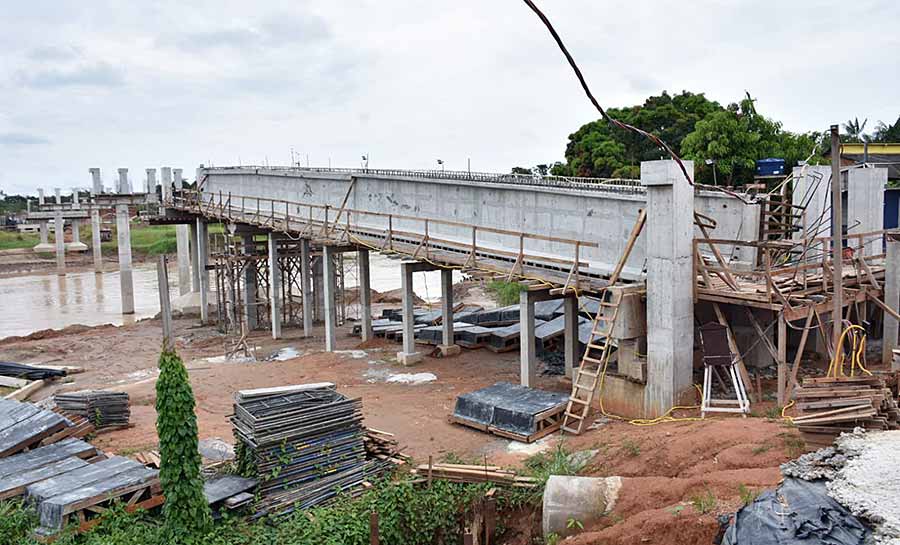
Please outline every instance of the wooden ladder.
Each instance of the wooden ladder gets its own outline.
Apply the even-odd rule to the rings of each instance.
[[[599,308],[592,323],[591,336],[574,379],[571,393],[564,416],[562,431],[577,435],[581,433],[603,373],[612,353],[611,338],[624,294],[624,290],[618,289],[611,290],[607,289],[602,297]]]

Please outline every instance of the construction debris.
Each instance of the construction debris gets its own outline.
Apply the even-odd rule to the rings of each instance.
[[[829,446],[840,433],[851,431],[858,426],[868,430],[885,430],[900,429],[900,411],[894,398],[881,377],[864,375],[853,377],[823,378],[804,379],[801,388],[797,390],[797,404],[800,415],[793,420],[805,442],[812,446]]]
[[[129,395],[124,392],[118,392],[106,390],[87,390],[77,392],[56,394],[53,399],[59,408],[67,413],[82,416],[91,421],[96,428],[100,429],[117,426],[125,426],[129,424],[130,416]]]
[[[461,483],[483,483],[487,482],[516,487],[530,488],[537,485],[537,479],[530,477],[520,476],[514,471],[502,468],[498,466],[437,463],[439,464],[421,464],[412,473],[428,479],[438,479]]]
[[[68,374],[63,368],[41,367],[24,364],[5,362],[0,362],[0,376],[10,377],[32,381],[64,377]]]

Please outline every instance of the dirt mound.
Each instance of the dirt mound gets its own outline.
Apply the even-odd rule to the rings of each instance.
[[[5,345],[25,341],[33,341],[50,339],[64,336],[82,334],[88,332],[98,331],[118,327],[111,324],[92,326],[77,324],[61,329],[46,329],[34,332],[26,336],[18,336],[6,337],[0,341],[0,345]]]

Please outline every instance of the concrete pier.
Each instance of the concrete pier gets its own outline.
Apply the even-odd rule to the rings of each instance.
[[[884,302],[887,306],[895,311],[900,310],[900,232],[886,233],[887,241],[884,287]],[[897,347],[898,339],[898,329],[900,323],[886,311],[884,317],[884,326],[882,352],[882,364],[890,365],[892,370],[900,370],[900,362],[895,363],[893,357],[893,349]]]
[[[282,320],[281,285],[282,281],[280,268],[278,262],[278,253],[277,234],[269,232],[268,239],[269,290],[271,317],[271,329],[273,339],[280,339],[282,335]]]
[[[44,189],[40,188],[36,191],[38,191],[38,204],[40,205],[44,205],[45,203]]]
[[[120,280],[122,311],[123,314],[134,314],[134,292],[132,262],[132,256],[130,234],[130,224],[129,209],[127,205],[116,205],[117,238]]]
[[[438,348],[442,357],[449,357],[459,354],[461,350],[459,346],[455,344],[454,331],[454,324],[453,309],[454,305],[452,285],[453,284],[452,269],[441,269],[442,313],[442,344]]]
[[[101,172],[99,168],[89,168],[89,172],[92,177],[92,196],[96,196],[103,193],[103,189],[101,177]]]
[[[197,259],[195,268],[199,277],[199,298],[201,322],[205,324],[209,322],[209,277],[207,269],[209,252],[208,251],[208,227],[206,222],[199,218],[196,220],[196,251]]]
[[[191,256],[191,230],[190,225],[182,224],[176,225],[176,236],[177,258],[178,276],[179,294],[183,296],[192,291]]]
[[[172,182],[174,185],[176,190],[181,190],[183,187],[183,180],[184,182],[183,173],[183,169],[179,168],[172,168]]]
[[[65,244],[67,251],[83,252],[87,250],[87,245],[81,242],[80,231],[81,219],[71,219],[72,238],[72,242]]]
[[[155,193],[155,188],[157,184],[156,179],[156,168],[147,168],[145,172],[146,172],[146,176],[144,188],[144,193],[149,194]]]
[[[308,337],[312,336],[314,296],[312,290],[310,244],[309,240],[305,238],[301,240],[301,279],[302,301],[302,311],[303,333],[304,337]]]
[[[41,220],[39,223],[39,228],[40,240],[39,244],[34,247],[32,251],[39,252],[51,252],[55,250],[55,246],[49,243],[49,225],[47,220]]]
[[[55,246],[56,256],[57,274],[64,277],[66,273],[64,233],[64,221],[62,216],[62,212],[59,208],[55,213],[54,220]]]
[[[171,190],[172,182],[172,171],[171,167],[161,167],[160,172],[161,194],[164,202],[170,200],[172,194]],[[194,240],[193,236],[191,240]]]
[[[574,296],[569,296],[564,299],[564,336],[563,340],[564,348],[565,376],[574,379],[574,368],[579,361],[582,355],[579,351],[579,335],[578,298]]]
[[[116,188],[116,194],[128,194],[132,193],[128,176],[128,168],[118,168],[118,182]]]
[[[361,322],[361,337],[363,342],[373,339],[372,320],[371,295],[370,270],[369,250],[359,250],[357,253],[357,259],[359,270],[359,311]]]
[[[200,274],[199,263],[200,261],[198,245],[197,243],[198,237],[197,223],[189,225],[191,242],[190,246],[191,264],[191,291],[198,294],[200,291]]]
[[[413,290],[413,273],[416,269],[417,262],[401,262],[401,269],[402,315],[403,336],[402,343],[402,351],[397,354],[397,358],[400,363],[407,366],[413,365],[419,363],[422,359],[421,353],[416,352],[415,346],[414,329],[414,300],[415,296]]]
[[[534,387],[537,379],[537,374],[535,336],[535,304],[536,300],[535,293],[524,289],[520,294],[520,385],[527,387]]]
[[[61,193],[61,188],[54,188],[55,204],[62,204]]]
[[[243,298],[244,317],[248,330],[254,330],[258,325],[257,304],[258,282],[256,268],[249,264],[244,267],[243,274],[244,285]],[[255,250],[255,246],[252,234],[247,234],[243,236],[243,250],[245,255],[250,255]],[[189,275],[187,284],[189,290],[190,276]]]
[[[662,160],[641,163],[641,181],[647,188],[647,224],[645,229],[647,261],[647,334],[648,340],[647,383],[644,394],[644,411],[646,417],[655,417],[665,413],[678,402],[680,395],[691,390],[693,361],[693,303],[691,286],[694,280],[692,261],[693,215],[689,212],[694,210],[694,189],[685,179],[680,167],[673,161]],[[683,162],[689,174],[693,177],[693,162]]]
[[[92,251],[93,255],[94,269],[95,273],[103,273],[102,257],[101,222],[99,210],[91,210]]]
[[[324,272],[324,312],[325,334],[325,350],[332,353],[336,348],[336,314],[337,310],[335,305],[336,301],[336,256],[335,247],[329,246],[323,246]]]

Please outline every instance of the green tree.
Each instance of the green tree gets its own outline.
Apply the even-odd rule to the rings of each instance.
[[[555,164],[551,169],[551,173],[556,175],[637,178],[641,161],[660,159],[665,154],[647,139],[632,132],[610,126],[604,119],[587,123],[570,136],[565,155],[568,162]],[[609,109],[608,114],[612,117],[657,135],[669,144],[676,153],[680,153],[681,140],[694,129],[696,123],[713,112],[722,111],[722,107],[717,102],[708,100],[703,94],[684,91],[680,94],[671,95],[664,91],[661,95],[649,97],[643,104],[630,107]]]
[[[891,142],[895,143],[900,142],[900,116],[894,123],[894,124],[890,126],[881,121],[879,121],[872,136],[872,142],[888,143]]]
[[[195,410],[195,400],[184,364],[175,352],[164,349],[159,359],[160,372],[156,385],[157,428],[161,460],[160,479],[166,500],[163,506],[163,510],[169,542],[175,544],[192,543],[211,529],[212,522],[210,510],[203,494],[203,484],[200,474],[200,455],[198,449],[198,431]]]
[[[687,135],[681,144],[685,158],[695,160],[695,179],[708,184],[713,180],[711,168],[705,163],[713,161],[720,183],[734,185],[752,181],[756,160],[771,157],[784,158],[788,169],[809,156],[820,137],[817,133],[795,134],[783,130],[781,124],[757,113],[753,100],[749,95],[738,104],[732,104],[725,110],[712,113],[697,123],[694,131]]]

